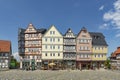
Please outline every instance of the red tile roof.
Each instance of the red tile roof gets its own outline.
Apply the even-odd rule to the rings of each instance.
[[[119,53],[120,55],[120,47],[118,47],[116,51],[113,53],[112,53],[111,57],[116,57]]]
[[[11,50],[11,42],[9,41],[4,40],[0,40],[0,52],[10,52]]]

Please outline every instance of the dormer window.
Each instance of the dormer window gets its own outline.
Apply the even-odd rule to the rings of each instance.
[[[52,31],[50,31],[50,34],[52,34]]]
[[[86,37],[86,35],[82,35],[82,37]]]
[[[29,28],[29,31],[32,31],[32,28]]]
[[[100,39],[100,36],[93,36],[95,40],[96,39]]]
[[[55,31],[53,31],[53,34],[55,34]]]
[[[55,31],[50,31],[50,34],[55,34]]]

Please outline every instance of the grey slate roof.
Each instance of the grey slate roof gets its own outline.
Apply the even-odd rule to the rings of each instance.
[[[18,34],[24,34],[25,30],[26,29],[20,28],[18,30]]]
[[[66,36],[69,32],[70,33],[69,31],[71,30],[71,34],[72,32],[75,37],[75,35],[71,29],[71,28],[68,28],[68,29],[64,35],[62,36]]]
[[[92,37],[92,45],[107,46],[108,46],[108,45],[105,40],[105,38],[103,34],[98,32],[89,32],[91,37]]]
[[[38,33],[39,32],[43,34],[47,31],[45,28],[44,28],[40,28],[42,29],[36,29]],[[20,28],[19,29],[18,34],[24,34],[24,33],[26,29]]]
[[[39,32],[43,34],[48,30],[44,28],[40,28],[42,29],[37,29],[37,32]]]
[[[81,30],[88,30],[84,27],[82,27]]]

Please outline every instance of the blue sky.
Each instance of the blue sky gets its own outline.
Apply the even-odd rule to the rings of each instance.
[[[51,25],[55,25],[58,29],[60,32],[64,34],[69,27],[72,29],[75,34],[76,34],[80,31],[81,27],[85,26],[88,30],[90,32],[101,32],[105,35],[106,39],[107,42],[109,46],[108,55],[112,52],[119,46],[120,46],[120,6],[120,0],[0,0],[0,39],[6,40],[10,40],[12,43],[12,50],[13,54],[17,54],[18,50],[18,44],[17,40],[18,30],[19,27],[23,28],[27,28],[28,24],[31,23],[37,28],[46,28],[48,29]]]

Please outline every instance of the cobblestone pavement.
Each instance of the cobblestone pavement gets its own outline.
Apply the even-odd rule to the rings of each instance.
[[[120,80],[120,71],[103,70],[85,70],[81,71],[77,70],[67,70],[51,71],[52,70],[45,71],[41,70],[31,71],[15,70],[11,70],[7,71],[0,71],[0,80]]]

